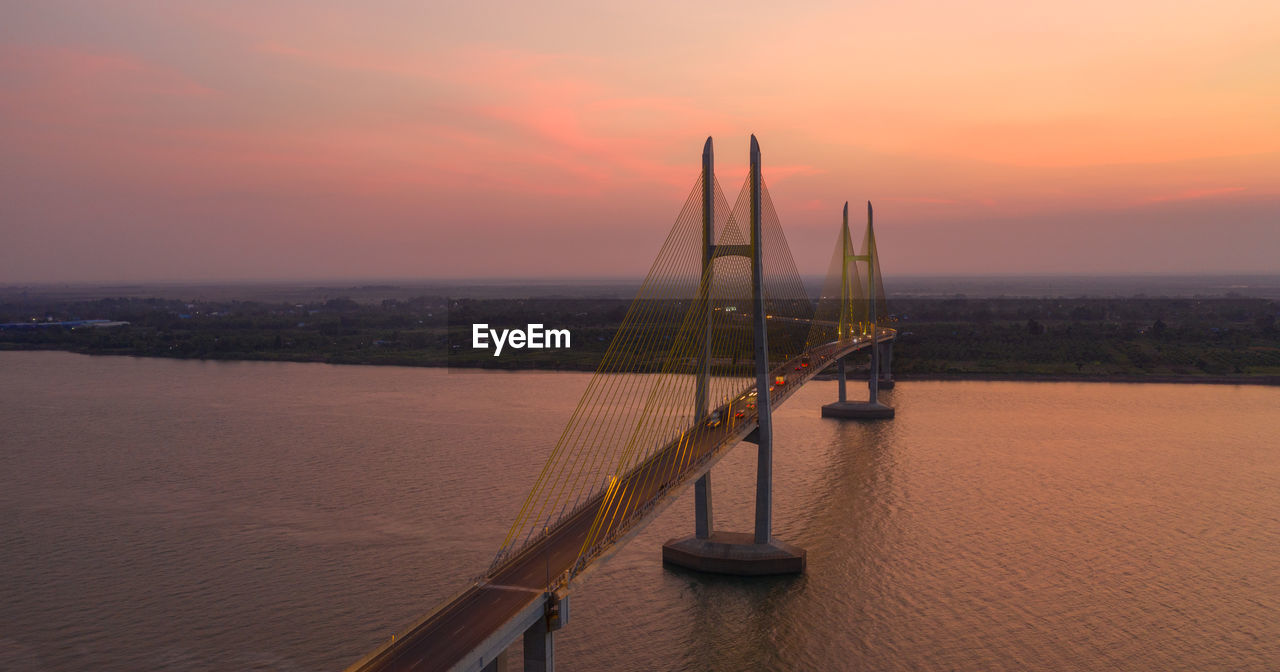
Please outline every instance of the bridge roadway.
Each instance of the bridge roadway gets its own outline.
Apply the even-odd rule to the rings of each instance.
[[[346,672],[416,672],[455,669],[494,634],[544,598],[577,562],[605,494],[601,492],[517,555],[505,561],[499,568],[423,619],[408,632],[348,668]],[[718,450],[734,445],[756,428],[757,420],[753,412],[740,419],[733,418],[732,405],[747,399],[754,386],[719,409],[724,421],[715,429],[701,424],[689,430],[629,472],[616,489],[613,499],[621,509],[616,520],[627,520],[631,514],[655,503],[663,495],[698,476]],[[774,368],[769,377],[784,376],[787,383],[772,392],[771,401],[775,406],[786,400],[794,390],[839,358],[871,345],[870,337],[857,341],[829,343],[809,351],[809,367],[800,367],[800,357]],[[879,342],[889,342],[897,335],[893,330],[881,329]],[[632,528],[650,519],[660,507],[653,507]],[[650,476],[655,473],[672,475],[664,483]],[[676,461],[685,466],[682,470],[668,469]],[[657,470],[646,469],[658,461]]]

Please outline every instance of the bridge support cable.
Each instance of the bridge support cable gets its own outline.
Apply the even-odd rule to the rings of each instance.
[[[763,252],[762,261],[764,281],[765,310],[768,321],[769,358],[772,365],[792,360],[806,351],[808,333],[814,317],[815,306],[796,267],[766,182],[761,178],[761,231]]]
[[[696,183],[664,246],[561,437],[520,510],[494,562],[495,567],[541,537],[549,529],[584,506],[598,506],[597,515],[605,515],[593,529],[593,535],[612,535],[620,522],[636,511],[635,496],[657,484],[664,487],[699,457],[691,439],[680,453],[659,461],[647,461],[659,449],[705,423],[707,416],[750,387],[750,335],[748,327],[749,263],[737,256],[716,256],[706,265],[702,202],[708,198],[706,177]],[[734,213],[745,208],[729,209],[714,176],[710,177],[717,248],[730,249],[746,246]],[[611,508],[599,505],[612,483]],[[700,396],[707,399],[704,409],[687,401]],[[698,390],[698,368],[707,370]],[[633,477],[613,484],[626,473]],[[738,201],[746,206],[746,193]]]
[[[705,148],[703,167],[597,369],[535,479],[489,569],[473,585],[413,625],[402,638],[391,641],[349,669],[363,672],[421,666],[480,670],[523,633],[529,666],[553,662],[552,633],[567,616],[567,583],[631,535],[741,440],[758,444],[755,530],[748,534],[714,530],[709,476],[694,488],[706,494],[696,535],[664,544],[663,560],[700,570],[739,574],[769,574],[803,572],[805,552],[772,537],[772,408],[833,360],[872,344],[852,332],[871,315],[868,303],[883,299],[873,232],[864,241],[868,266],[861,268],[845,227],[820,297],[812,301],[797,270],[762,173],[759,147],[753,135],[750,172],[731,207],[714,175],[710,140]]]
[[[662,445],[663,434],[646,434],[639,427],[622,455],[615,474],[631,474],[602,504],[591,532],[583,546],[584,556],[603,541],[615,538],[629,527],[630,520],[643,512],[641,499],[656,490],[665,489],[690,461],[694,445],[705,433],[706,415],[698,415],[694,427],[681,435],[674,455],[656,460],[655,450]],[[737,311],[727,310],[743,303],[749,294],[746,290],[748,274],[745,260],[732,256],[717,256],[708,266],[701,286],[706,287],[712,309],[710,337],[708,341],[701,311],[691,311],[680,331],[680,337],[667,358],[660,383],[667,382],[670,376],[679,376],[686,362],[696,361],[699,353],[709,351],[712,356],[723,352],[728,344],[741,339],[745,324],[734,316]],[[743,246],[734,214],[729,216],[715,247],[735,249]],[[655,383],[647,404],[648,410],[680,403],[680,397],[671,395],[669,386]],[[719,409],[724,399],[714,382],[728,380],[728,392],[739,392],[746,387],[745,382],[733,382],[734,378],[719,375],[709,381],[718,414],[728,412]],[[723,419],[710,423],[723,431],[727,430],[731,423]],[[646,419],[656,419],[653,411],[645,414]],[[722,372],[725,366],[719,362],[715,369]],[[668,414],[668,421],[677,414]]]
[[[665,412],[665,425],[654,409],[668,409],[674,404],[681,404],[679,395],[674,395],[675,387],[672,382],[686,383],[688,379],[685,373],[686,363],[694,359],[700,347],[706,351],[705,341],[700,345],[697,333],[698,313],[690,312],[679,330],[679,336],[662,366],[662,376],[655,382],[646,401],[646,411],[642,415],[642,425],[637,425],[636,431],[631,437],[614,473],[619,474],[636,468],[646,452],[643,446],[651,446],[655,443],[653,434],[645,435],[645,427],[657,430],[659,439],[672,434],[672,430],[688,427],[687,407],[682,407],[679,413]],[[721,348],[726,336],[726,330],[720,329],[713,318],[713,324],[710,349],[713,354]],[[723,283],[713,279],[700,282],[700,287],[707,287],[711,302],[719,302]],[[717,383],[726,379],[721,374],[710,379],[708,386],[714,399],[721,396]],[[730,220],[722,230],[721,241],[734,238],[736,226]]]
[[[527,543],[539,527],[550,523],[549,515],[572,489],[581,489],[581,482],[599,473],[599,459],[586,450],[583,444],[608,445],[607,437],[616,432],[616,424],[603,421],[625,417],[631,409],[625,405],[601,419],[599,409],[624,397],[641,384],[640,380],[653,366],[644,356],[651,347],[642,347],[663,336],[663,326],[669,323],[680,305],[673,297],[696,290],[687,281],[699,275],[689,273],[686,260],[694,246],[694,221],[698,214],[698,194],[701,184],[695,184],[637,295],[583,395],[507,535],[498,559]]]
[[[711,145],[707,142],[701,174],[611,344],[516,517],[493,564],[495,568],[545,537],[558,523],[581,513],[592,516],[581,543],[583,556],[625,532],[650,509],[656,496],[681,482],[723,444],[734,439],[736,426],[764,417],[760,396],[748,397],[748,390],[770,381],[769,374],[781,363],[799,356],[814,314],[760,172],[757,151],[753,168],[731,209],[714,175]],[[698,487],[697,527],[711,533],[709,478]],[[774,342],[757,367],[756,342]],[[769,505],[771,492],[761,492],[761,500]]]
[[[750,202],[740,196],[738,205],[721,233],[718,243],[710,251],[706,286],[712,287],[716,305],[708,318],[699,315],[699,320],[707,319],[710,326],[709,334],[716,340],[704,342],[704,352],[720,352],[727,341],[731,341],[728,350],[737,353],[750,354],[751,336],[746,329],[734,326],[745,325],[746,321],[736,317],[745,313],[728,310],[741,307],[741,301],[749,297],[749,276],[746,258],[739,255],[752,249],[741,240],[737,224],[750,210]],[[645,475],[636,491],[652,490],[654,485],[665,488],[679,480],[681,475],[690,464],[691,450],[680,450],[674,459],[667,460],[665,466],[656,463]],[[709,500],[709,479],[704,475],[695,486],[695,527],[709,534],[711,521],[707,504]],[[726,416],[711,422],[725,432],[736,422],[737,416],[731,401],[728,407],[717,412]],[[621,521],[612,515],[603,528],[605,537],[613,536]],[[740,382],[728,391],[734,395],[742,392]],[[717,325],[717,315],[727,324]],[[625,504],[619,508],[625,512],[630,508]],[[709,163],[704,151],[704,167]],[[748,190],[744,189],[741,196],[749,196]],[[737,268],[721,270],[725,265]],[[692,441],[683,441],[684,446],[689,446]],[[720,289],[727,286],[727,291]]]
[[[802,284],[776,222],[777,218],[758,170],[758,154],[752,183],[742,192],[712,257],[734,256],[759,249],[765,256],[771,254],[778,262],[771,267],[784,270],[773,274],[760,258],[747,268],[763,270],[760,278],[751,278],[751,295],[763,298],[766,293],[785,299],[773,304],[781,317],[790,317],[802,325],[807,325],[811,304],[803,294]],[[629,526],[627,518],[634,512],[633,500],[641,493],[651,491],[655,478],[663,489],[677,480],[689,463],[687,457],[690,453],[680,449],[692,442],[684,441],[677,449],[678,459],[668,460],[663,475],[659,476],[655,470],[662,467],[660,461],[647,466],[646,470],[638,473],[639,483],[628,483],[626,487],[613,489],[600,508],[598,517],[584,546],[584,555],[602,540],[611,539]],[[737,224],[744,219],[753,219],[753,244],[742,245],[736,238]],[[728,408],[723,409],[726,418],[713,420],[712,424],[726,432],[737,420],[731,401]],[[749,337],[741,342],[748,354],[754,350],[757,343],[763,345],[766,341],[742,330],[731,331]],[[768,217],[774,224],[775,240],[782,244],[770,245],[761,233],[762,223]],[[723,273],[717,268],[708,286],[714,287],[724,278],[742,278],[747,274]],[[752,362],[768,362],[771,371],[773,357],[768,355],[768,348],[762,348],[751,357]],[[765,321],[765,314],[758,303],[750,311],[752,324]],[[708,515],[705,520],[698,520],[694,527],[710,536],[710,521]],[[783,291],[769,290],[769,283],[780,277],[785,282]],[[766,512],[770,509],[770,491],[763,491],[760,499]],[[764,462],[761,482],[769,484],[770,462]],[[780,321],[771,324],[778,324],[787,329],[796,330],[795,323]],[[763,529],[769,528],[769,515],[761,515]],[[694,491],[704,488],[709,482],[700,479]],[[803,338],[793,338],[792,344],[803,344]],[[753,415],[757,418],[766,417],[757,410]],[[770,448],[766,440],[765,449]]]
[[[855,306],[864,301],[865,295],[856,262],[850,259],[856,255],[847,229],[848,203],[844,207],[844,224],[837,233],[827,271],[814,307],[812,324],[806,342],[806,352],[834,341],[848,341],[861,334],[861,321],[854,317],[856,313]]]

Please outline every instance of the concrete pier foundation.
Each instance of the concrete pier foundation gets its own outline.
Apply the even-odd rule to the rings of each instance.
[[[894,418],[895,413],[893,408],[879,402],[877,392],[885,387],[883,375],[884,369],[880,370],[881,376],[876,375],[876,369],[889,357],[877,357],[883,347],[890,354],[892,344],[879,344],[874,349],[872,367],[869,382],[869,401],[849,401],[846,397],[846,368],[844,359],[840,359],[837,364],[838,400],[821,407],[821,417],[840,419],[869,420]],[[891,378],[887,388],[893,387]]]
[[[706,539],[693,536],[671,539],[663,545],[663,563],[701,572],[745,576],[796,574],[805,572],[806,550],[773,538],[767,543],[755,543],[754,535],[746,533],[714,532]]]
[[[886,419],[894,417],[895,413],[893,408],[877,402],[838,401],[822,406],[821,417],[844,419]]]

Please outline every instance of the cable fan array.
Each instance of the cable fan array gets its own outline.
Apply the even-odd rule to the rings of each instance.
[[[751,258],[737,255],[715,256],[704,264],[703,180],[711,180],[714,221],[710,223],[715,247],[750,249],[751,190],[748,177],[731,208],[713,174],[697,179],[631,306],[509,530],[490,571],[513,559],[560,526],[571,524],[586,528],[573,574],[644,518],[660,494],[681,483],[711,455],[705,447],[740,440],[720,418],[727,413],[754,411],[755,375]],[[862,263],[856,257],[845,226],[817,302],[808,295],[796,267],[766,184],[761,183],[760,251],[770,370],[827,344],[870,333],[870,303],[865,290],[874,283],[876,301],[884,301],[873,236],[868,227]],[[697,378],[706,363],[706,405],[696,402],[702,392]]]

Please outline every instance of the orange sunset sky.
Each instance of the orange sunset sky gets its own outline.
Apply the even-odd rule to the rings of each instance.
[[[714,135],[719,177],[731,201],[745,175],[749,133],[760,138],[767,181],[802,273],[824,273],[844,201],[873,200],[886,274],[1280,272],[1280,2],[831,2],[361,2],[65,2],[4,2],[0,26],[0,283],[180,281],[337,278],[638,277],[646,271],[698,173],[702,142]]]

